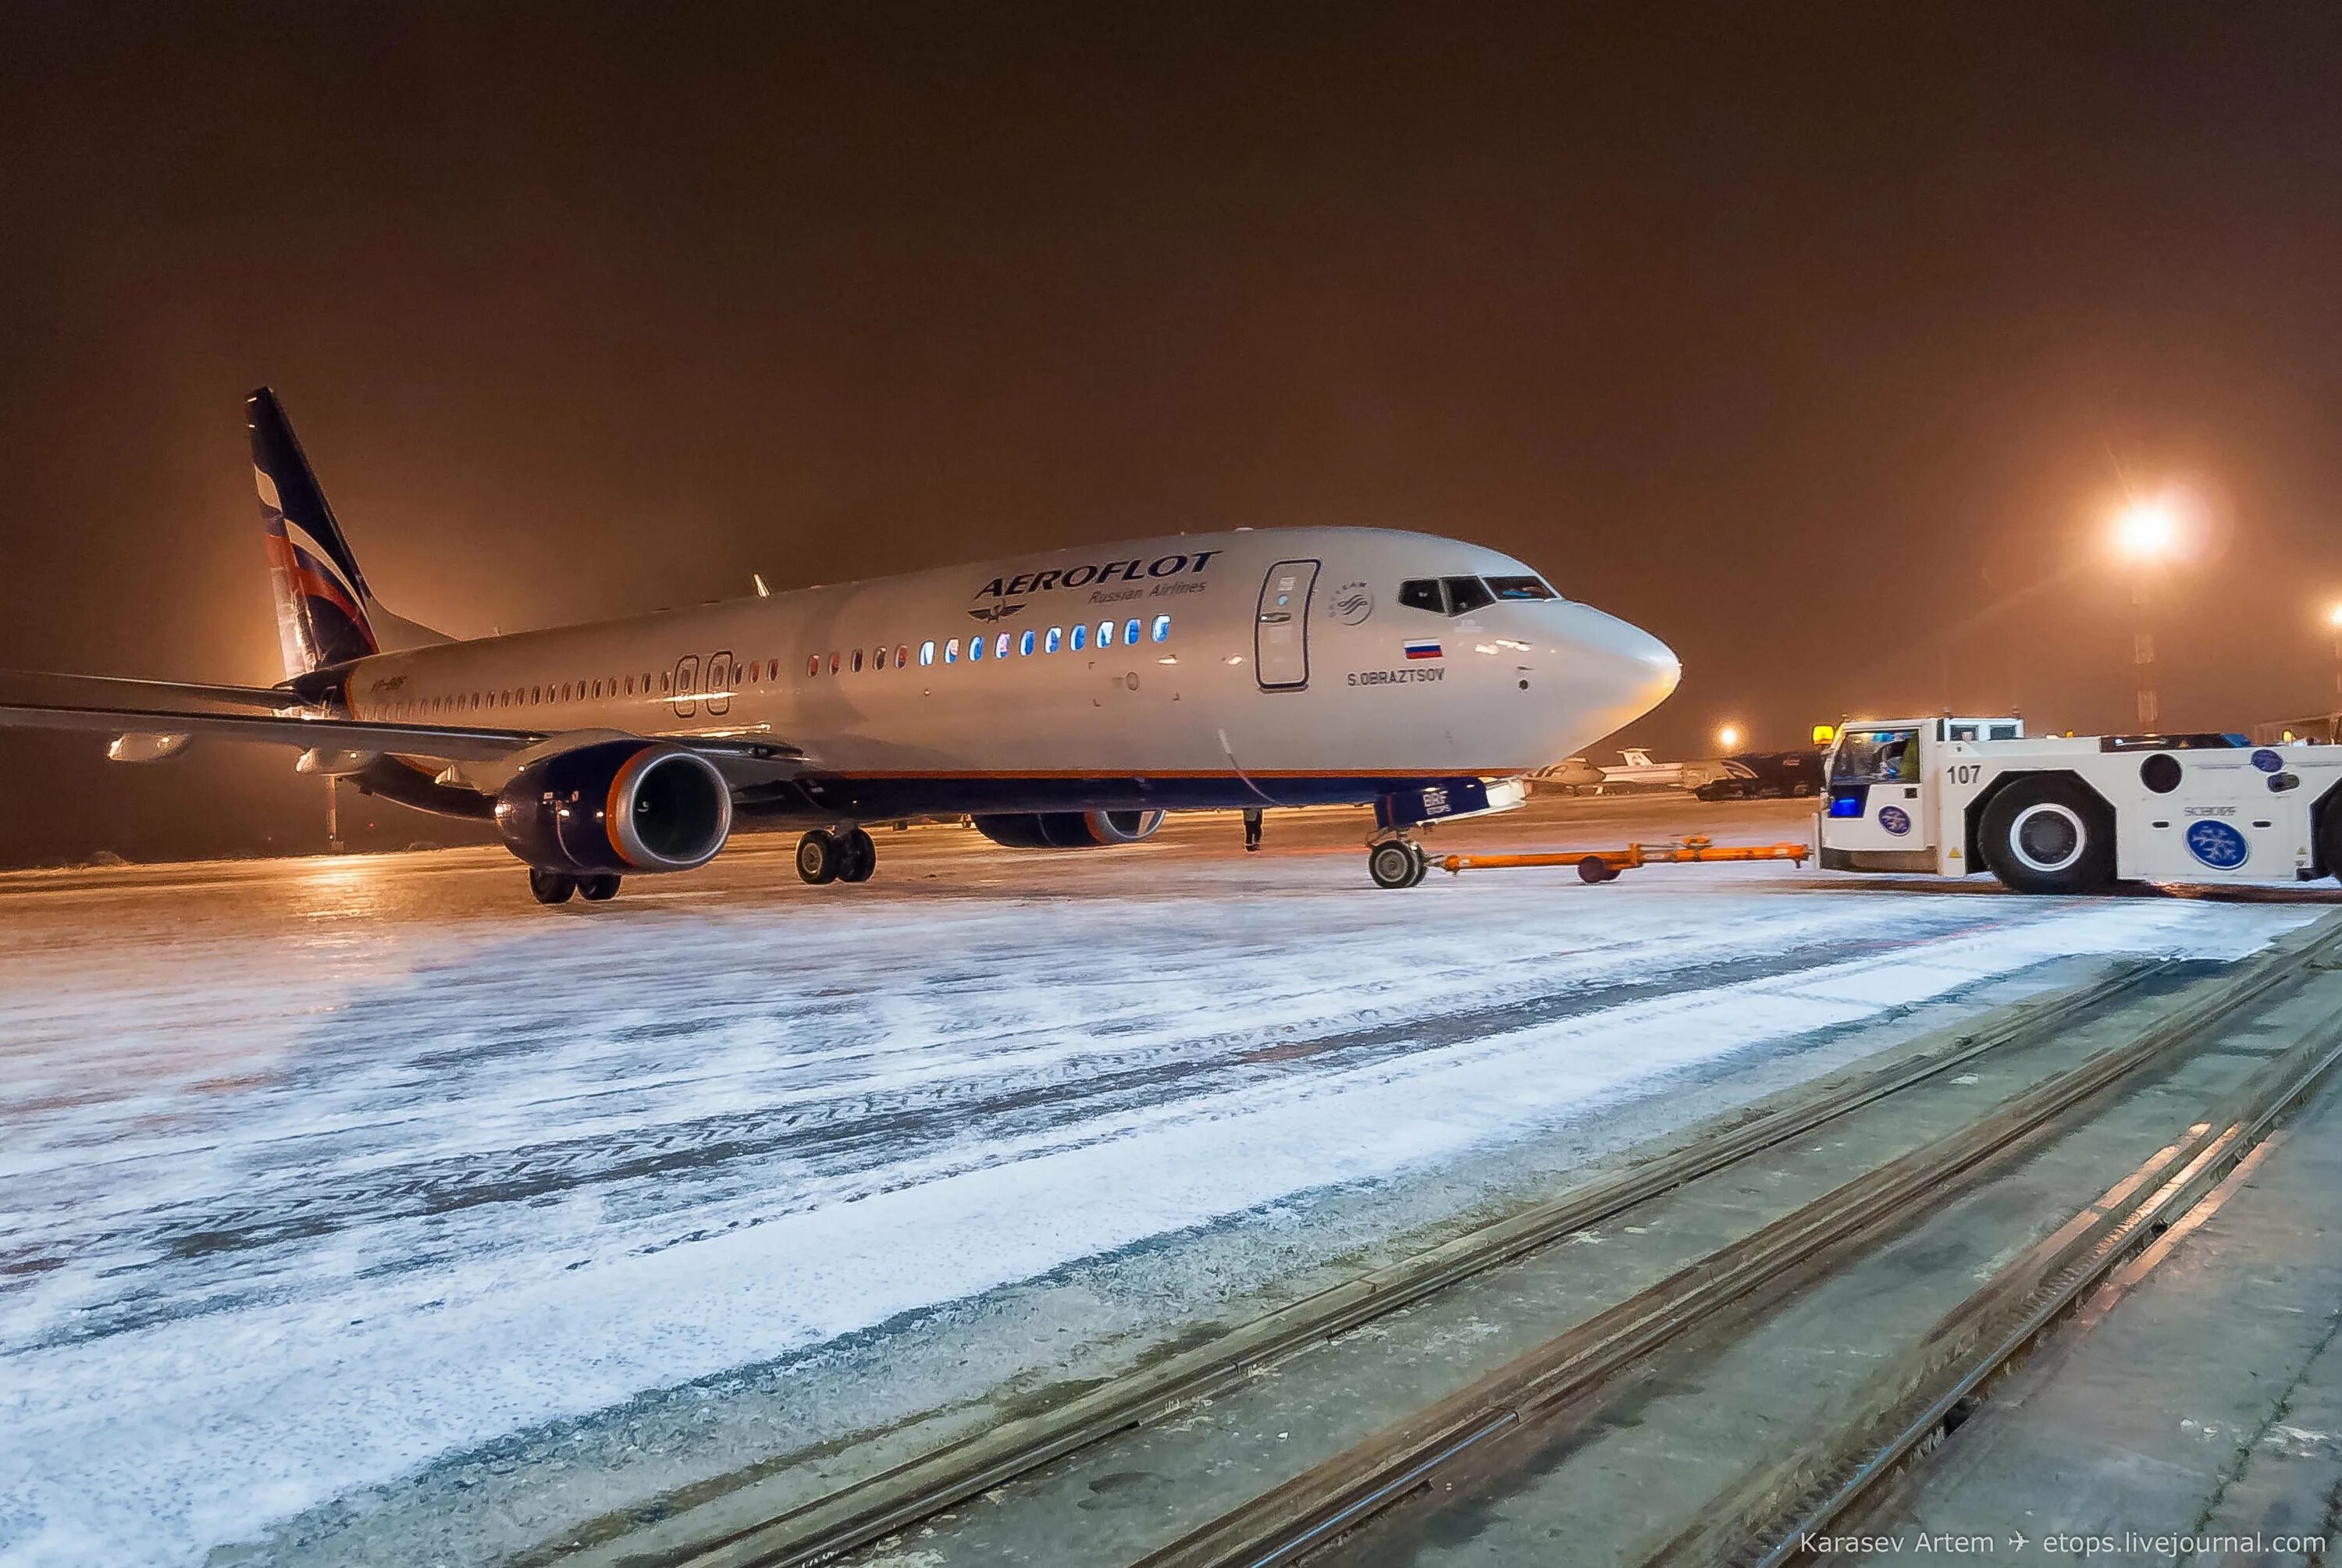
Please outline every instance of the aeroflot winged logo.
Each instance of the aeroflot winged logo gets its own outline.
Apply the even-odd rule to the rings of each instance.
[[[1206,550],[1080,564],[992,579],[974,594],[978,604],[967,613],[978,620],[997,621],[1023,611],[1023,597],[1065,589],[1091,588],[1090,602],[1109,602],[1200,591],[1206,584],[1189,580],[1204,573],[1208,564],[1221,551]]]

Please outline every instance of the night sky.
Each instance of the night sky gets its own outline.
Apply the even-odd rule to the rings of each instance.
[[[2163,584],[2166,722],[2217,728],[2323,709],[2336,677],[2324,610],[2342,591],[2342,15],[2329,6],[1485,8],[1241,7],[179,7],[25,4],[0,15],[0,665],[269,683],[281,675],[241,419],[249,387],[277,386],[377,591],[395,610],[463,634],[516,629],[792,585],[1175,529],[1344,523],[1426,529],[1504,547],[1676,647],[1685,684],[1630,739],[1699,752],[1726,720],[1778,745],[1846,713],[2018,706],[2041,726],[2131,728],[2128,594],[2100,538],[2118,499],[2184,479],[2213,509],[2211,546]],[[317,847],[323,793],[278,751],[210,744],[164,768],[112,767],[90,738],[0,736],[0,861]],[[459,835],[385,804],[368,844]]]

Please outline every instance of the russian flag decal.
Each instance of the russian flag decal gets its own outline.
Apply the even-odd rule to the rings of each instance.
[[[1410,660],[1438,659],[1443,656],[1442,644],[1436,640],[1408,640],[1403,644],[1406,657]]]

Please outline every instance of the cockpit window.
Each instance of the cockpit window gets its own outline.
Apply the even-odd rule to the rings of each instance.
[[[1440,583],[1435,579],[1418,579],[1403,582],[1398,590],[1397,600],[1402,606],[1444,614],[1447,611]]]
[[[1494,576],[1485,580],[1497,600],[1550,600],[1558,596],[1541,578],[1531,575]]]
[[[1471,576],[1457,576],[1444,579],[1449,600],[1449,614],[1461,615],[1486,606],[1495,602],[1496,596],[1479,578]]]

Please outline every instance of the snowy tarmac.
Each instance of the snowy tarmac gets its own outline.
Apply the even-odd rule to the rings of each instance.
[[[825,1347],[860,1346],[850,1384],[832,1366],[821,1407],[839,1431],[879,1422],[886,1344],[925,1314],[1263,1214],[1283,1218],[1287,1264],[1334,1253],[1478,1195],[1456,1172],[1543,1136],[1797,1066],[1799,1051],[1923,1006],[1984,1005],[2010,980],[2080,955],[2143,953],[2233,960],[2324,911],[2320,903],[2019,899],[1975,884],[1834,878],[1782,865],[1649,869],[1595,889],[1564,871],[1473,874],[1394,894],[1366,884],[1358,816],[1270,817],[1269,854],[1244,856],[1232,817],[1182,823],[1129,851],[1006,853],[955,829],[879,834],[879,876],[863,888],[801,886],[781,838],[746,841],[702,874],[631,884],[616,904],[537,909],[502,851],[10,875],[0,890],[0,1563],[163,1563],[350,1560],[351,1519],[501,1476],[501,1525],[466,1520],[431,1543],[445,1561],[494,1561],[587,1518],[689,1483],[707,1456],[640,1438],[646,1399],[763,1368],[778,1382],[818,1376]],[[1810,807],[1597,800],[1450,828],[1439,847],[1568,844],[1698,831],[1748,843],[1804,834]],[[1183,1269],[1140,1314],[1166,1336],[1256,1280]],[[726,1466],[822,1437],[799,1422],[726,1446]],[[589,1485],[545,1433],[595,1449]]]

